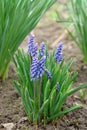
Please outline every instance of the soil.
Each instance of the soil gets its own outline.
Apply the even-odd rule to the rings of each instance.
[[[75,58],[75,62],[72,68],[73,69],[77,71],[78,71],[78,77],[73,87],[75,87],[87,82],[87,64],[86,66],[83,62],[82,55],[80,51],[73,41],[70,38],[68,34],[63,28],[61,24],[56,22],[54,15],[54,11],[58,5],[57,6],[57,2],[44,16],[41,20],[37,26],[33,31],[33,34],[34,32],[36,38],[36,42],[40,43],[43,41],[47,43],[48,43],[50,51],[57,46],[58,42],[62,40],[63,42],[63,54],[65,58],[66,62],[71,58]],[[13,86],[13,81],[18,79],[17,78],[17,77],[14,65],[11,63],[9,71],[9,76],[7,80],[5,81],[0,80],[0,130],[5,130],[4,125],[2,124],[8,123],[12,123],[14,124],[14,128],[11,130],[34,130],[35,128],[35,126],[28,121],[22,105],[21,99]],[[54,121],[50,123],[46,126],[44,127],[41,123],[39,126],[39,130],[87,130],[87,97],[81,98],[81,94],[79,92],[72,97],[68,98],[65,105],[68,107],[69,107],[75,104],[75,103],[79,103],[82,104],[83,107],[82,108],[75,111],[69,113]],[[29,36],[27,36],[23,42],[21,46],[21,48],[24,48],[26,52],[27,50],[27,45]],[[63,13],[63,12],[64,11],[60,12]]]

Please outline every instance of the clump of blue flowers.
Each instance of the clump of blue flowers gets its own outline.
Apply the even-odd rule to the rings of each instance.
[[[15,86],[18,91],[19,95],[21,96],[24,107],[29,120],[35,123],[35,124],[39,124],[43,120],[45,124],[54,119],[80,107],[82,107],[79,105],[73,106],[70,108],[65,109],[63,108],[62,110],[63,105],[65,102],[67,98],[67,97],[71,95],[79,90],[87,87],[87,84],[82,85],[78,87],[71,89],[73,83],[74,83],[77,76],[77,73],[75,72],[74,71],[72,76],[72,72],[69,71],[73,62],[73,60],[71,60],[66,64],[63,57],[62,52],[63,45],[62,42],[59,43],[57,49],[55,49],[52,53],[51,51],[50,55],[47,47],[43,41],[40,46],[39,48],[39,44],[35,43],[34,36],[32,35],[30,35],[30,37],[28,45],[28,53],[26,54],[22,51],[19,50],[14,59],[17,70],[18,76],[18,81],[19,82],[15,81]]]
[[[46,49],[45,43],[43,42],[42,42],[40,47],[39,54],[41,58],[39,61],[37,53],[38,49],[38,44],[35,44],[34,41],[34,35],[30,35],[30,39],[28,45],[28,54],[30,54],[30,56],[31,56],[33,60],[32,61],[31,70],[30,68],[31,74],[31,80],[37,80],[41,77],[43,76],[44,72],[45,71],[49,79],[53,78],[52,77],[52,76],[51,72],[47,69],[46,69],[45,65],[46,59],[45,53]],[[62,51],[62,45],[63,47],[62,43],[59,43],[59,44],[55,52],[55,61],[57,62],[61,62],[63,60]]]

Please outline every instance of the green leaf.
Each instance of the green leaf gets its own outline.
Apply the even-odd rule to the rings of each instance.
[[[21,97],[21,89],[16,81],[14,81],[14,85],[18,92]]]
[[[50,80],[48,80],[48,81],[45,88],[44,93],[44,101],[49,98],[50,90],[50,83],[51,85]]]
[[[61,97],[55,108],[54,113],[59,112],[63,104],[67,97],[82,89],[85,88],[87,88],[87,84],[84,84],[80,86],[71,90],[67,92],[63,95],[61,95]]]
[[[82,105],[77,105],[70,108],[66,108],[68,109],[62,111],[61,113],[61,111],[57,114],[53,115],[47,119],[49,121],[53,119],[57,118],[65,114],[77,109],[82,107]]]
[[[41,114],[44,110],[44,108],[48,105],[49,101],[48,99],[46,100],[45,100],[40,109],[39,114]]]

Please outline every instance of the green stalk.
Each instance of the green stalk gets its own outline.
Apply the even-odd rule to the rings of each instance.
[[[8,76],[9,64],[9,63],[2,65],[5,67],[1,69],[0,74],[0,78],[2,78],[2,80],[5,80]]]
[[[34,106],[33,119],[33,123],[34,121],[37,125],[36,120],[36,84],[34,80]]]
[[[48,99],[50,92],[50,84],[51,84],[50,80],[48,80],[44,90],[44,102]],[[46,109],[46,107],[44,107],[44,127],[47,123],[47,116],[48,112],[47,114],[48,109],[48,105]]]
[[[41,102],[41,89],[42,77],[41,77],[39,81],[38,90],[38,95],[39,93],[38,97],[39,99],[38,100],[39,110],[40,112]],[[40,115],[39,117],[39,123],[40,121]]]

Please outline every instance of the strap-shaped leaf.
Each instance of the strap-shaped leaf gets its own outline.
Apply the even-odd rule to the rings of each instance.
[[[58,112],[59,112],[63,104],[67,97],[82,89],[85,88],[87,88],[87,84],[84,84],[76,88],[69,91],[63,95],[61,97],[55,108],[54,113],[57,111]]]
[[[62,111],[61,113],[61,111],[58,113],[53,115],[47,119],[49,121],[53,119],[57,118],[65,114],[77,109],[82,107],[82,105],[77,105],[70,108],[66,108],[68,109]]]

